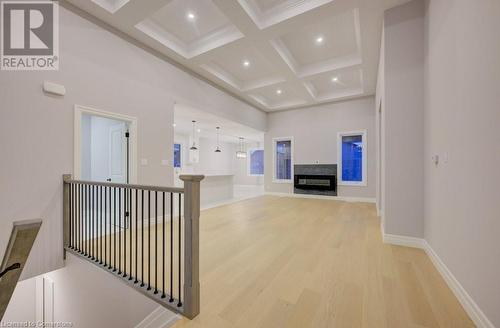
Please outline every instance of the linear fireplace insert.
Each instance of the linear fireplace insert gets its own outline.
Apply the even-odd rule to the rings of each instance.
[[[309,165],[294,165],[294,192],[300,194],[307,194],[326,195],[337,196],[337,164],[311,164]]]

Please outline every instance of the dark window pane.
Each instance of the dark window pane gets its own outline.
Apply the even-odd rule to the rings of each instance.
[[[363,148],[362,139],[362,135],[357,135],[353,136],[342,136],[342,181],[359,182],[363,180],[362,174]]]
[[[250,153],[250,174],[253,175],[260,175],[264,174],[264,151],[262,150],[251,150]]]
[[[176,168],[180,168],[181,166],[181,144],[176,144],[178,143],[174,144],[174,167]]]
[[[291,140],[287,140],[283,141],[276,141],[276,179],[281,180],[291,180]]]

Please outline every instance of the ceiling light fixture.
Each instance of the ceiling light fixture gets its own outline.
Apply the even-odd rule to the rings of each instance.
[[[201,129],[197,129],[197,132],[200,133],[201,131]]]
[[[174,123],[171,125],[175,128],[176,127],[176,123]]]
[[[239,148],[237,152],[236,153],[236,157],[240,159],[243,159],[247,157],[247,154],[244,148],[244,139],[243,137],[239,137]]]
[[[282,93],[282,91],[283,90],[280,89],[276,90],[276,94],[279,95],[283,94]]]
[[[220,153],[221,151],[219,143],[219,133],[220,127],[216,127],[217,139],[217,146],[215,151],[216,153]]]
[[[243,62],[243,66],[245,67],[249,67],[250,66],[250,62],[248,60],[244,60]]]
[[[339,78],[338,80],[338,77],[333,77],[332,80],[332,82],[338,82]]]
[[[188,12],[186,16],[188,20],[193,21],[196,19],[196,15],[192,12]]]
[[[192,133],[193,143],[191,147],[190,146],[190,150],[197,150],[198,148],[196,147],[195,134],[195,125],[196,121],[194,119],[192,122]]]
[[[319,36],[315,39],[316,43],[316,44],[320,45],[323,44],[324,40],[324,37],[323,36]]]

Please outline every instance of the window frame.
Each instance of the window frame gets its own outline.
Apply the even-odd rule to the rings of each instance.
[[[337,177],[338,185],[349,186],[367,186],[367,144],[368,146],[367,137],[367,130],[357,130],[355,131],[338,132],[337,137],[337,156],[338,160],[337,169]],[[362,139],[362,181],[346,181],[342,180],[342,137],[347,136],[358,136],[361,135]]]
[[[257,148],[252,148],[248,149],[247,154],[247,175],[253,177],[263,177],[264,175],[264,171],[262,174],[252,174],[251,171],[251,152],[254,151],[260,150],[264,152],[264,148],[260,147],[255,147]],[[263,161],[264,161],[263,166],[264,164],[264,170],[265,172],[265,152],[264,154]]]
[[[277,137],[272,139],[273,145],[273,152],[272,156],[273,160],[273,169],[272,182],[275,183],[293,183],[294,181],[294,138],[292,137]],[[291,174],[290,179],[277,179],[276,176],[276,171],[277,167],[276,158],[277,142],[281,142],[279,141],[290,141],[291,143]]]

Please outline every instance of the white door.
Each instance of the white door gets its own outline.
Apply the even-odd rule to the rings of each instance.
[[[126,154],[127,148],[125,132],[126,134],[126,125],[127,124],[123,123],[110,127],[109,132],[109,176],[108,181],[119,183],[127,183],[127,161]]]

